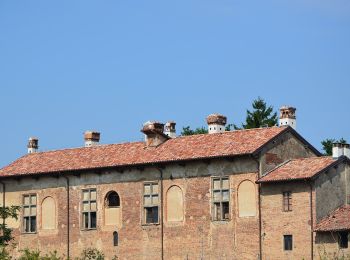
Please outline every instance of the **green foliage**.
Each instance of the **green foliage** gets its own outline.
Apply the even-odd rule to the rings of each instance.
[[[81,255],[81,260],[104,260],[104,256],[103,252],[102,252],[95,248],[88,248],[84,250],[83,251]]]
[[[194,130],[191,129],[190,126],[186,126],[188,127],[183,127],[181,134],[183,136],[193,135],[202,134],[207,134],[208,132],[208,130],[204,127],[197,128]]]
[[[322,150],[324,151],[324,155],[329,156],[333,155],[332,154],[333,143],[340,143],[345,144],[348,142],[343,138],[342,138],[338,140],[334,139],[326,139],[321,142],[322,146]]]
[[[12,258],[11,256],[4,246],[1,246],[0,249],[0,259],[3,260],[11,260]]]
[[[274,126],[276,125],[278,121],[277,116],[277,112],[273,112],[273,107],[271,106],[267,106],[266,102],[261,98],[259,96],[257,99],[253,101],[252,105],[253,109],[252,111],[248,110],[247,111],[246,122],[242,124],[241,128],[235,125],[232,126],[236,129],[247,129],[263,127],[267,126],[269,127]]]
[[[40,251],[36,250],[31,250],[27,248],[21,251],[22,255],[19,258],[19,260],[41,260],[42,258],[40,256]]]
[[[9,207],[0,207],[0,222],[2,219],[2,223],[0,225],[0,247],[4,248],[10,244],[13,240],[12,229],[8,227],[6,223],[6,219],[11,218],[18,220],[18,214],[20,207],[16,206],[11,206]]]

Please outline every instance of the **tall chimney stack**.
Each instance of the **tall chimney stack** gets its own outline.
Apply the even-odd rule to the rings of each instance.
[[[343,155],[344,155],[344,153],[343,144],[341,143],[333,143],[332,154],[333,158],[338,158]]]
[[[350,160],[350,144],[343,144],[343,155],[348,157]]]
[[[170,137],[171,138],[176,138],[176,127],[175,129],[176,123],[174,121],[170,121],[166,123],[165,126],[164,130],[164,134]]]
[[[210,134],[217,133],[221,133],[225,131],[225,126],[227,121],[227,117],[223,115],[215,113],[208,116],[206,119],[208,126],[208,133]]]
[[[282,106],[280,109],[280,115],[279,122],[279,126],[290,126],[294,129],[296,129],[296,109],[295,107],[287,106]]]
[[[39,147],[38,144],[38,138],[34,137],[30,137],[28,143],[27,147],[28,149],[28,154],[37,152]]]
[[[140,130],[145,134],[145,138],[146,146],[154,147],[159,145],[163,143],[170,138],[170,137],[165,134],[164,131],[164,124],[154,121],[149,121],[145,123],[144,122],[143,128]]]
[[[100,133],[96,131],[87,131],[84,133],[85,147],[89,147],[98,145],[100,140]]]

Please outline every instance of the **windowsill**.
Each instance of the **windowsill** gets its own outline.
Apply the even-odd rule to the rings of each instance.
[[[227,219],[223,220],[212,220],[213,223],[222,224],[223,224],[227,223],[231,221],[231,219]]]
[[[143,223],[142,226],[156,226],[160,225],[160,223]]]
[[[96,228],[91,228],[87,229],[81,229],[81,231],[95,231],[98,229]]]
[[[23,232],[20,234],[25,235],[33,235],[37,234],[36,230],[35,232]]]

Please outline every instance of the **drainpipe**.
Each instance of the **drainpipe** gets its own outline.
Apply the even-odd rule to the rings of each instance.
[[[258,259],[262,260],[262,219],[261,212],[262,214],[261,205],[261,185],[259,182],[258,191],[258,205],[259,223],[259,257]],[[257,163],[258,178],[260,178],[261,173],[260,172],[261,169],[260,164],[260,160],[257,158],[253,157],[253,158]]]
[[[63,176],[63,177],[66,181],[67,200],[67,259],[70,259],[70,199],[69,186],[70,188],[69,178],[67,176]]]
[[[3,203],[3,207],[2,205],[3,209],[4,209],[6,205],[5,204],[5,191],[6,187],[4,182],[1,181],[0,184],[2,184],[3,197],[2,195],[3,199],[2,197]],[[5,218],[3,218],[3,224],[5,224]]]
[[[313,237],[313,223],[314,225],[313,220],[313,198],[312,193],[313,191],[312,182],[309,183],[310,187],[310,213],[311,229],[311,260],[313,260],[313,242],[314,244]]]
[[[160,202],[161,219],[160,223],[161,227],[161,259],[164,260],[164,231],[163,210],[163,170],[161,168],[157,167],[156,168],[160,173],[160,195],[161,193]]]

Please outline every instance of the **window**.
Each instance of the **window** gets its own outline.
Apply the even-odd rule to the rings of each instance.
[[[120,207],[120,199],[118,193],[114,191],[112,191],[108,193],[106,199],[106,206],[110,208],[115,207]]]
[[[82,191],[83,195],[82,209],[82,223],[83,229],[96,229],[96,220],[97,216],[96,215],[97,211],[96,196],[96,189],[87,189]]]
[[[152,224],[160,222],[158,220],[159,197],[158,192],[158,183],[145,183],[144,186],[144,202],[143,200],[144,206],[144,223],[148,224]]]
[[[288,211],[292,211],[292,193],[289,191],[285,191],[287,192],[283,192],[283,211],[287,212]]]
[[[339,241],[338,239],[339,248],[348,248],[348,232],[340,232],[339,235]]]
[[[293,239],[292,235],[284,235],[284,249],[285,251],[289,251],[292,250],[293,246]]]
[[[119,232],[115,231],[113,233],[113,246],[118,246],[119,238],[118,233]]]
[[[229,218],[229,181],[228,177],[218,177],[212,179],[212,203],[213,201],[212,208],[213,206],[212,212],[212,216],[213,220],[228,220]]]
[[[28,233],[32,233],[36,232],[36,209],[37,199],[36,194],[31,194],[27,195],[23,195],[23,232]]]

